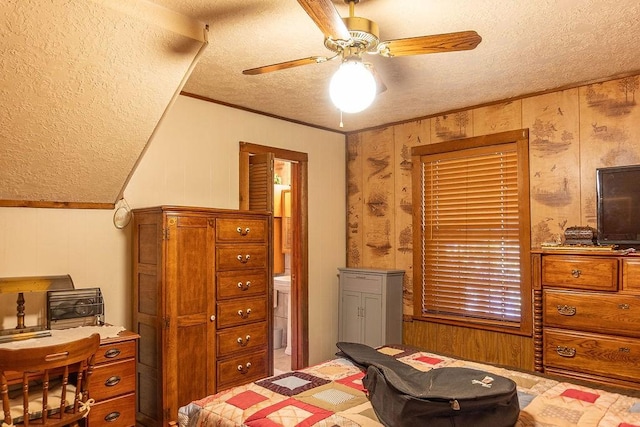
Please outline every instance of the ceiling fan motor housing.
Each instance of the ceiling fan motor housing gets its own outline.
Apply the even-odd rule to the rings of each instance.
[[[347,47],[354,47],[361,51],[375,51],[379,43],[379,31],[377,23],[365,18],[352,16],[342,18],[342,19],[350,34],[352,39],[350,41],[334,40],[328,36],[325,40],[325,45],[328,49],[338,53],[342,52]]]

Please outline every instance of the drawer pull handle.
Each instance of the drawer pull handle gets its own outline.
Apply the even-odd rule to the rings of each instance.
[[[557,305],[557,309],[558,313],[564,316],[574,316],[576,313],[576,307],[572,306],[564,305]]]
[[[619,347],[619,352],[628,353],[630,353],[630,348],[621,347],[620,349]]]
[[[618,308],[622,310],[628,310],[630,309],[630,305],[629,304],[621,303],[622,304],[618,304]]]
[[[245,236],[250,232],[250,228],[248,227],[244,229],[240,228],[242,227],[237,227],[236,231],[240,234],[240,235]]]
[[[112,376],[105,381],[105,386],[110,387],[112,387],[116,385],[121,381],[121,377],[117,376]]]
[[[242,337],[238,337],[237,340],[240,346],[244,347],[245,346],[249,343],[250,337],[250,335],[246,335],[244,341]]]
[[[120,412],[116,411],[115,411],[108,414],[104,417],[105,422],[113,422],[117,420],[120,416],[121,415]]]
[[[238,365],[237,370],[241,373],[246,375],[251,367],[251,363],[249,362],[246,363],[246,368],[241,365]]]
[[[246,315],[243,311],[244,310],[238,310],[238,314],[241,318],[246,319],[248,318],[251,313],[252,310],[249,307],[246,311]]]
[[[567,347],[557,346],[556,351],[559,356],[570,358],[575,357],[576,353],[576,349]]]
[[[239,261],[244,264],[246,264],[250,259],[250,255],[248,254],[243,257],[243,256],[239,254],[237,257],[238,261]]]
[[[573,269],[571,272],[571,274],[574,278],[578,278],[580,277],[582,273],[581,270],[577,269]]]
[[[108,358],[113,358],[118,356],[122,352],[117,348],[111,348],[105,352],[105,357]]]
[[[237,287],[243,291],[249,290],[251,283],[250,281],[247,281],[246,284],[241,283],[243,282],[238,282]]]

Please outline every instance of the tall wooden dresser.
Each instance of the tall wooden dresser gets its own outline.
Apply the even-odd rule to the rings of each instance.
[[[272,253],[269,245],[272,223],[271,213],[201,208],[161,206],[134,210],[133,247],[134,305],[133,322],[135,331],[140,335],[137,368],[138,396],[136,421],[143,426],[160,426],[176,420],[178,408],[194,400],[230,387],[268,376],[273,368],[271,329],[272,291]]]
[[[640,256],[619,251],[606,251],[594,249],[588,250],[543,250],[533,254],[534,276],[534,327],[537,369],[548,373],[599,382],[605,384],[640,389]]]

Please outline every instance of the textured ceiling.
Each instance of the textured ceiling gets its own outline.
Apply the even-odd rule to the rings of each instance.
[[[361,0],[355,7],[355,14],[377,22],[382,40],[470,30],[476,30],[483,40],[475,50],[390,58],[367,56],[388,88],[363,112],[344,116],[344,128],[339,128],[339,113],[329,100],[328,85],[331,76],[339,66],[338,60],[253,76],[242,75],[241,70],[311,56],[329,56],[330,52],[324,47],[322,33],[296,0],[154,0],[159,3],[210,24],[211,45],[191,76],[184,90],[211,99],[323,127],[346,132],[443,112],[610,77],[640,70],[640,51],[636,37],[640,34],[640,3],[636,0],[377,0]],[[333,0],[334,4],[342,16],[348,16],[348,7],[343,0]]]
[[[328,81],[339,64],[333,61],[253,76],[244,76],[241,70],[305,57],[331,55],[323,46],[323,35],[296,0],[5,0],[0,3],[0,66],[0,201],[37,201],[87,203],[115,203],[161,118],[188,74],[184,91],[215,101],[344,133],[554,89],[640,72],[640,54],[636,38],[640,33],[640,3],[636,0],[483,0],[360,0],[355,13],[379,23],[381,40],[472,30],[476,30],[483,40],[475,50],[393,58],[369,57],[388,89],[365,112],[344,115],[344,128],[339,128],[340,114],[328,99]],[[190,75],[190,68],[202,45],[202,23],[210,24],[209,44]],[[333,0],[342,17],[348,15],[348,6],[341,0]]]
[[[176,93],[204,39],[204,24],[185,18],[152,3],[121,1],[76,1],[54,0],[45,1],[5,0],[0,7],[0,48],[1,52],[0,105],[0,200],[12,201],[92,203],[114,203],[163,113]]]

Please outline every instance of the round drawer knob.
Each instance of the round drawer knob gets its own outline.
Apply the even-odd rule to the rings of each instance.
[[[246,313],[242,310],[238,310],[237,314],[242,318],[244,319],[248,318],[251,313],[252,310],[249,307],[246,311]]]
[[[245,236],[250,232],[250,228],[248,227],[244,228],[244,229],[241,227],[237,227],[236,231],[240,234],[240,235]]]
[[[238,282],[237,287],[243,291],[249,290],[251,283],[250,281],[247,281],[246,284],[241,283],[243,282]]]
[[[243,257],[240,253],[237,257],[238,261],[239,261],[244,264],[246,264],[250,259],[250,255],[248,254]]]
[[[241,364],[237,366],[237,370],[241,373],[243,374],[247,374],[248,373],[250,368],[251,368],[251,363],[249,362],[247,362],[245,366],[241,365]]]
[[[250,339],[250,335],[246,335],[245,339],[241,338],[243,337],[238,337],[237,340],[238,344],[243,347],[244,347],[248,344]]]

